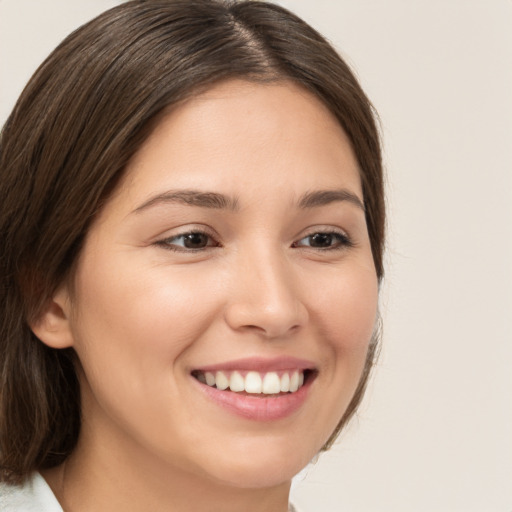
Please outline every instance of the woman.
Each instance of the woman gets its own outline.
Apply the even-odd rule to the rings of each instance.
[[[378,287],[382,274],[384,209],[379,139],[369,102],[348,67],[321,36],[294,15],[277,6],[261,2],[132,1],[108,11],[70,35],[39,68],[21,96],[2,133],[0,165],[1,301],[1,349],[0,458],[4,510],[20,510],[21,503],[43,510],[287,511],[290,480],[315,454],[328,448],[359,405],[375,355]]]

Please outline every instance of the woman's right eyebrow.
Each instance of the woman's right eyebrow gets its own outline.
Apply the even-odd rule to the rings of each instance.
[[[138,213],[156,205],[178,203],[205,208],[222,209],[227,209],[231,211],[239,211],[239,203],[237,198],[214,192],[191,190],[182,190],[176,191],[170,190],[152,197],[146,201],[140,206],[135,209],[132,213]]]

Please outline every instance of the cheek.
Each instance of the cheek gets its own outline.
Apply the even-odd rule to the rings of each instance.
[[[137,374],[145,373],[146,377],[155,378],[159,375],[169,375],[169,370],[180,356],[208,327],[215,316],[219,300],[218,293],[201,294],[200,290],[205,283],[201,275],[195,276],[189,272],[171,271],[163,265],[150,267],[134,264],[124,264],[115,261],[111,264],[91,259],[82,265],[77,276],[77,295],[81,301],[76,306],[77,313],[75,335],[76,349],[87,374],[87,365],[94,374],[108,370],[108,374],[131,373],[133,383]],[[159,368],[168,369],[165,373],[151,372]]]
[[[317,292],[316,305],[313,313],[322,319],[318,322],[326,329],[325,335],[339,357],[351,352],[365,352],[373,331],[376,319],[378,300],[378,282],[373,267],[355,266],[350,270],[326,280],[321,290]]]
[[[317,318],[317,323],[323,330],[321,340],[324,367],[329,370],[324,373],[329,385],[333,390],[332,416],[328,423],[334,428],[343,414],[359,383],[366,361],[369,345],[375,326],[378,304],[378,282],[372,266],[354,266],[351,270],[325,282],[324,293],[318,295],[314,312]]]
[[[149,438],[165,439],[169,430],[191,423],[190,412],[187,408],[177,410],[168,404],[180,404],[183,381],[189,376],[183,370],[183,362],[189,350],[211,324],[216,315],[219,293],[198,294],[198,289],[204,285],[204,275],[195,277],[189,272],[172,272],[164,266],[144,267],[140,265],[109,265],[92,259],[84,261],[77,274],[77,296],[80,300],[76,305],[77,316],[74,325],[75,348],[83,369],[82,375],[83,405],[91,424],[102,425],[105,417],[109,417],[125,431],[138,438],[141,433],[150,432]]]

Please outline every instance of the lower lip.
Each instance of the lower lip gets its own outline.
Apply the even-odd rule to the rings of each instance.
[[[293,393],[289,393],[278,396],[264,398],[264,395],[253,396],[243,395],[230,391],[218,389],[201,383],[196,379],[192,377],[205,395],[211,400],[228,411],[240,417],[251,420],[265,422],[283,419],[291,415],[303,405],[308,395],[313,379],[309,378],[299,390]]]

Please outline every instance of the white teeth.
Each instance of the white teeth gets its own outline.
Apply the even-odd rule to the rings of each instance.
[[[280,391],[283,392],[289,392],[290,390],[290,378],[288,373],[284,373],[281,378],[281,382]]]
[[[299,386],[299,377],[298,372],[293,372],[293,373],[290,379],[290,392],[296,392]]]
[[[262,385],[262,392],[265,394],[276,394],[280,392],[281,383],[278,374],[274,372],[270,372],[265,374]]]
[[[229,386],[229,381],[227,377],[222,371],[217,371],[215,377],[215,384],[218,389],[223,390],[227,389]]]
[[[245,387],[244,379],[240,373],[235,371],[231,375],[229,383],[229,387],[231,391],[238,392],[244,391]]]
[[[248,393],[262,393],[262,380],[260,374],[256,372],[252,371],[247,373],[245,380],[245,391]]]
[[[248,372],[244,377],[240,371],[227,372],[217,371],[215,374],[211,372],[197,372],[196,377],[199,381],[211,387],[215,387],[220,390],[224,390],[228,389],[234,392],[246,392],[252,394],[266,394],[271,395],[290,392],[295,392],[304,385],[304,371],[296,371],[290,372],[285,372],[280,375],[276,372],[268,372],[260,374],[259,372],[253,371]]]

